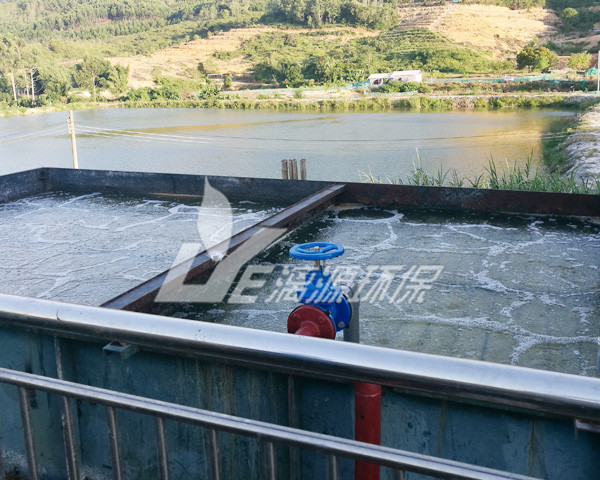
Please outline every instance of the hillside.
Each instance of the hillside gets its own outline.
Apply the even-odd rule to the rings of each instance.
[[[296,88],[313,85],[333,85],[364,81],[370,73],[406,69],[422,69],[432,76],[501,75],[515,72],[515,56],[531,41],[544,42],[561,55],[596,49],[600,37],[594,33],[600,13],[591,0],[572,0],[578,11],[566,6],[564,0],[546,0],[556,10],[538,8],[545,0],[485,0],[470,2],[380,0],[376,2],[351,0],[208,0],[198,3],[187,0],[147,0],[141,3],[122,0],[5,0],[0,6],[0,101],[26,104],[65,99],[73,87],[97,93],[111,89],[113,97],[125,94],[131,89],[157,87],[160,91],[135,93],[131,98],[153,98],[167,92],[167,98],[174,99],[205,88],[207,74],[244,74],[244,81]]]
[[[206,38],[192,40],[162,49],[149,55],[140,55],[125,57],[110,57],[111,63],[124,65],[130,69],[129,81],[131,86],[135,88],[154,85],[156,73],[160,71],[161,75],[179,78],[187,78],[196,70],[199,63],[203,64],[208,71],[224,74],[243,74],[253,69],[254,65],[243,55],[230,58],[223,54],[232,53],[241,48],[244,43],[251,39],[267,34],[303,35],[318,32],[320,37],[326,41],[345,43],[356,38],[365,38],[378,36],[379,32],[353,27],[326,27],[317,30],[303,29],[278,28],[266,26],[258,27],[236,28],[231,30],[217,33]]]
[[[553,30],[551,24],[556,17],[546,10],[540,9],[533,11],[513,11],[505,7],[449,4],[448,6],[400,5],[396,41],[390,42],[379,41],[374,50],[389,47],[389,56],[397,58],[397,65],[385,65],[381,59],[380,68],[402,69],[411,67],[421,48],[453,49],[455,58],[477,49],[484,52],[480,55],[475,55],[483,66],[473,67],[471,71],[494,71],[488,59],[514,58],[516,52],[533,39]],[[192,40],[160,50],[150,55],[120,56],[111,58],[111,63],[120,63],[130,67],[130,81],[133,86],[149,86],[153,84],[153,75],[159,70],[166,76],[187,77],[200,61],[212,72],[224,74],[231,73],[244,73],[254,69],[256,65],[242,47],[244,43],[268,33],[278,32],[293,35],[315,34],[315,30],[266,27],[238,28],[218,33],[207,38]],[[361,28],[341,27],[330,27],[319,31],[323,33],[345,32],[343,40],[334,35],[321,39],[329,42],[330,48],[328,52],[320,50],[320,54],[338,55],[332,50],[355,39],[354,45],[368,44],[365,39],[381,36],[381,40],[391,38],[388,33]],[[428,37],[423,33],[415,37],[415,27],[424,32],[439,33],[443,37]],[[412,50],[401,44],[404,38],[411,40]],[[452,71],[439,63],[432,68]],[[443,7],[443,16],[438,14]],[[239,55],[235,55],[235,50],[240,50]],[[400,58],[400,54],[404,54],[406,58]],[[423,38],[430,39],[422,43]]]
[[[398,21],[393,30],[404,32],[418,28],[438,34],[446,41],[445,49],[467,47],[467,51],[478,51],[483,59],[512,60],[520,50],[535,38],[541,43],[550,40],[573,41],[572,36],[558,35],[557,30],[560,20],[554,11],[542,8],[531,8],[523,10],[512,10],[507,7],[492,5],[442,3],[442,5],[426,5],[416,2],[398,5]],[[151,55],[123,56],[112,58],[112,62],[131,66],[130,81],[136,86],[153,84],[152,72],[160,69],[164,75],[183,77],[200,61],[207,65],[212,73],[246,73],[256,66],[246,55],[231,55],[241,48],[244,43],[266,33],[276,31],[276,27],[251,27],[218,33],[206,39],[197,39],[163,49]],[[346,39],[374,38],[385,33],[375,30],[346,28],[350,32]],[[278,31],[293,35],[311,32],[307,30],[278,28]],[[400,61],[397,68],[411,68],[410,63]],[[590,47],[595,46],[596,37],[589,37],[588,42]],[[337,39],[331,36],[332,48],[336,45]],[[474,68],[472,72],[485,71],[485,68]],[[415,52],[426,45],[416,45]],[[443,48],[438,42],[433,48]],[[398,53],[391,50],[390,55]]]
[[[534,38],[538,38],[542,43],[556,34],[557,16],[550,10],[539,8],[535,8],[524,10],[511,10],[506,7],[487,5],[476,5],[452,4],[446,13],[436,24],[432,26],[432,30],[445,36],[452,42],[490,51],[497,57],[509,57],[513,56]]]

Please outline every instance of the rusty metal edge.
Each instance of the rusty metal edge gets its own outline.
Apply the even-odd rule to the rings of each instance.
[[[446,187],[438,187],[353,183],[348,183],[340,201],[391,208],[432,209],[450,211],[520,214],[536,214],[587,217],[600,217],[600,195],[523,191]]]
[[[600,195],[467,188],[449,187],[438,187],[368,183],[308,181],[302,182],[291,182],[286,180],[209,176],[210,180],[216,182],[215,188],[226,188],[228,193],[244,190],[260,197],[262,189],[267,189],[272,199],[274,195],[281,199],[292,189],[297,197],[293,201],[301,198],[301,192],[313,188],[312,193],[329,185],[346,185],[345,192],[337,201],[393,208],[427,209],[489,213],[542,214],[551,215],[589,217],[600,217]],[[35,179],[40,182],[39,191],[50,191],[56,189],[94,189],[102,191],[123,191],[133,186],[137,193],[148,193],[149,184],[153,184],[156,191],[173,194],[202,194],[204,175],[167,174],[139,172],[42,168],[0,177],[0,181],[5,188],[20,176],[39,176]],[[12,198],[28,194],[26,190],[16,191]]]

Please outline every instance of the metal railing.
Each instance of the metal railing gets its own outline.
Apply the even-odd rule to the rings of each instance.
[[[556,418],[600,421],[600,379],[492,363],[305,337],[300,337],[281,333],[152,315],[0,294],[0,325],[43,332],[53,336],[96,342],[117,340],[149,351],[194,358],[207,358],[248,367],[334,380],[367,382],[402,389],[411,393],[429,395],[460,401],[484,402],[493,407],[527,409],[538,415],[549,415]]]
[[[111,452],[113,479],[122,480],[123,472],[116,408],[153,416],[156,427],[156,441],[159,475],[162,480],[169,480],[169,452],[165,430],[165,420],[197,425],[208,429],[211,479],[222,479],[219,463],[218,432],[226,432],[258,439],[262,442],[265,453],[265,467],[269,480],[277,479],[277,458],[275,454],[275,444],[301,448],[323,453],[326,463],[328,480],[338,480],[338,457],[370,462],[393,469],[395,479],[404,478],[404,472],[413,472],[446,479],[495,480],[528,480],[533,478],[468,464],[355,441],[347,439],[223,414],[65,381],[6,369],[0,367],[0,382],[17,386],[30,480],[39,480],[39,472],[28,397],[31,390],[41,391],[60,396],[63,430],[68,476],[70,480],[80,479],[79,465],[70,400],[77,399],[104,405],[106,412],[106,421]],[[0,457],[0,479],[4,477]]]

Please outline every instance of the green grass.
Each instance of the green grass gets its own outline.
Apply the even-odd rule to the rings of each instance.
[[[530,157],[524,166],[513,165],[500,174],[494,161],[490,160],[485,173],[473,178],[466,178],[460,177],[455,170],[445,170],[440,169],[434,174],[428,173],[419,165],[414,165],[412,174],[404,179],[399,177],[395,179],[388,178],[384,181],[370,172],[359,171],[359,176],[362,182],[400,184],[418,186],[439,186],[481,188],[488,189],[530,191],[589,194],[600,194],[600,179],[587,179],[579,177],[574,173],[565,176],[556,172],[550,173],[533,169]]]

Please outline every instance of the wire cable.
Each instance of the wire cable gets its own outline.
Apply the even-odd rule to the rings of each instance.
[[[107,129],[84,125],[79,125],[75,128],[78,130],[91,131],[104,134],[109,136],[112,135],[126,135],[134,137],[146,137],[170,139],[177,139],[185,141],[206,141],[207,139],[200,137],[187,136],[181,135],[159,134],[141,132],[133,130],[127,130]]]
[[[65,126],[56,126],[56,127],[44,129],[33,133],[21,135],[13,135],[5,137],[0,137],[0,145],[18,142],[26,140],[31,140],[58,133],[61,131],[64,131]]]
[[[360,143],[371,144],[375,143],[380,144],[384,142],[393,143],[468,140],[488,139],[506,137],[524,139],[540,139],[542,140],[564,138],[570,134],[565,131],[562,132],[552,132],[539,134],[535,132],[511,132],[480,135],[445,137],[402,138],[392,139],[310,139],[311,143],[351,143],[355,144]],[[299,138],[276,138],[215,135],[208,137],[196,137],[179,135],[146,133],[133,130],[127,130],[105,129],[89,126],[79,126],[77,130],[82,130],[89,133],[101,133],[107,136],[124,136],[153,138],[178,141],[178,140],[196,143],[206,142],[215,139],[240,140],[249,140],[275,142],[301,142],[305,143],[308,140]]]
[[[203,144],[207,143],[207,140],[201,139],[196,139],[192,137],[176,137],[162,136],[158,137],[154,136],[143,136],[127,133],[118,133],[114,130],[110,131],[94,130],[86,128],[76,127],[76,133],[87,136],[104,138],[111,137],[121,137],[135,139],[140,141],[166,143],[174,143],[179,144],[184,143],[199,144]]]

